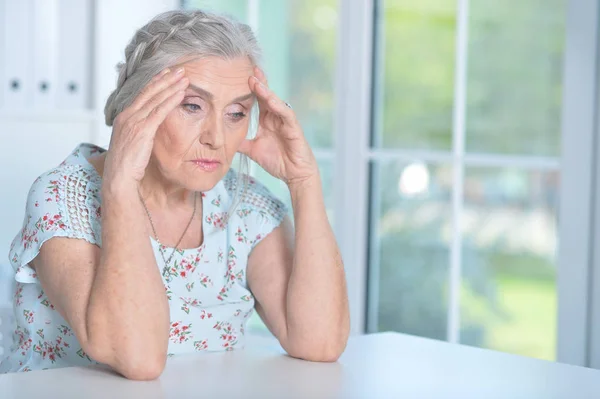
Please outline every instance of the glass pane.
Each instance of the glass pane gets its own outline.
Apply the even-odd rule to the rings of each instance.
[[[184,0],[183,3],[186,8],[199,8],[204,10],[226,14],[231,16],[243,22],[247,22],[248,14],[248,0]]]
[[[377,323],[373,323],[371,312],[370,330],[385,331],[395,331],[440,339],[446,339],[448,305],[447,301],[450,233],[451,229],[451,211],[450,207],[452,170],[449,166],[428,165],[421,163],[380,162],[372,165],[373,187],[371,247],[370,254],[369,309],[376,313]]]
[[[375,84],[375,112],[376,126],[373,139],[375,147],[405,147],[419,149],[450,149],[452,144],[452,118],[453,102],[456,17],[456,0],[380,0],[381,9],[376,22],[379,37],[377,42],[378,54],[376,65],[376,79],[382,79]]]
[[[229,14],[247,23],[258,23],[257,35],[264,54],[263,65],[268,77],[271,88],[283,99],[292,105],[304,129],[305,134],[312,146],[316,148],[331,148],[333,143],[334,91],[335,62],[338,19],[338,0],[289,0],[285,1],[259,0],[252,2],[245,0],[188,0],[185,6],[208,9]],[[250,21],[249,3],[258,4],[257,21]]]
[[[512,169],[478,169],[467,169],[465,180],[465,206],[463,216],[464,239],[463,244],[463,281],[461,291],[461,342],[468,344],[550,360],[555,359],[557,305],[556,300],[556,286],[557,212],[559,189],[559,172],[528,171]]]
[[[526,154],[545,156],[559,156],[560,150],[561,81],[565,34],[566,0],[505,1],[482,0],[470,2],[468,88],[467,149],[474,152]]]

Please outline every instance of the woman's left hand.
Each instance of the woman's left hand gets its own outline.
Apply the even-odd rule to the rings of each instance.
[[[271,175],[284,181],[290,186],[318,177],[318,165],[310,147],[296,118],[294,111],[290,108],[269,89],[263,72],[257,66],[254,77],[249,78],[250,89],[256,94],[260,112],[258,129],[256,138],[242,142],[238,151],[246,155],[256,162]]]

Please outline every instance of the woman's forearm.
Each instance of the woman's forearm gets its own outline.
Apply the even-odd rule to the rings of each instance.
[[[92,347],[97,349],[109,359],[96,359],[108,361],[111,366],[122,366],[126,368],[146,362],[163,362],[167,352],[169,325],[169,309],[162,281],[145,226],[145,218],[136,185],[124,185],[116,190],[107,185],[102,192],[103,211],[102,218],[102,247],[101,258],[95,274],[91,289],[86,322],[88,337]]]
[[[325,210],[320,179],[317,175],[313,180],[306,181],[296,186],[290,186],[295,224],[295,251],[293,267],[289,282],[287,296],[287,337],[289,346],[296,349],[301,356],[303,351],[310,351],[309,356],[314,358],[315,353],[327,360],[337,358],[344,348],[349,332],[349,314],[345,276],[342,259]]]

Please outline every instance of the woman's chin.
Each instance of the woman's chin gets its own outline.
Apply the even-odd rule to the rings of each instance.
[[[225,168],[221,167],[213,171],[195,170],[191,177],[190,175],[185,185],[189,190],[194,191],[204,192],[212,190],[225,175],[227,171]]]

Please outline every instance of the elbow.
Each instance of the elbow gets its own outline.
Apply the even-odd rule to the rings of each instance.
[[[90,357],[99,362],[110,366],[112,369],[126,378],[132,380],[144,381],[157,379],[162,373],[165,367],[167,356],[166,351],[146,350],[138,350],[141,348],[118,348],[112,349],[104,347],[100,347],[92,344],[87,346],[86,351]]]
[[[286,351],[291,357],[314,362],[336,362],[344,352],[347,342],[347,337],[339,337],[341,338],[333,339],[305,340],[304,342],[300,342],[287,345]]]
[[[115,367],[115,370],[128,379],[133,380],[142,381],[155,380],[161,375],[165,367],[166,361],[166,356],[164,357],[158,357],[150,359],[142,359],[135,361],[128,361]]]
[[[304,348],[292,349],[291,348],[287,350],[288,354],[292,357],[308,361],[315,362],[320,362],[329,363],[336,362],[343,353],[343,349],[327,348],[309,347]]]

